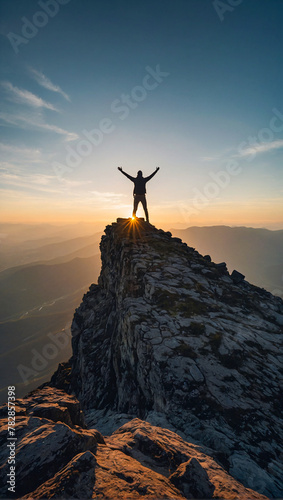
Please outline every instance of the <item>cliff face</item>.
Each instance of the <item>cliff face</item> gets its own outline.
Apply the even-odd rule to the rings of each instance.
[[[108,498],[221,498],[234,499],[263,498],[259,493],[278,498],[283,495],[281,459],[282,428],[280,420],[280,343],[282,339],[283,309],[282,300],[248,283],[237,272],[230,276],[224,264],[215,264],[176,238],[140,220],[119,220],[107,228],[101,242],[102,267],[98,285],[92,285],[75,313],[72,328],[73,355],[69,362],[59,366],[50,383],[17,402],[17,426],[18,496],[26,494],[26,498],[94,498],[98,495]],[[0,477],[4,477],[7,466],[3,450],[4,465],[0,468]],[[0,441],[5,439],[5,418]],[[2,416],[7,414],[4,406]]]
[[[170,426],[188,438],[205,446],[238,479],[248,486],[260,491],[277,496],[281,494],[279,459],[280,453],[280,342],[282,338],[283,308],[281,299],[244,281],[235,284],[223,265],[217,265],[169,234],[141,222],[119,221],[107,227],[101,242],[102,269],[98,285],[92,285],[75,314],[73,324],[73,356],[71,362],[70,390],[78,397],[85,411],[86,419],[98,427],[107,419],[117,427],[117,413],[122,418],[137,417]]]

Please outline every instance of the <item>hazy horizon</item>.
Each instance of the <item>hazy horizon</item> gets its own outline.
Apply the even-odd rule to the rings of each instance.
[[[157,221],[152,220],[151,223],[155,226],[160,228],[169,227],[173,229],[186,229],[194,227],[213,227],[224,226],[233,228],[234,227],[243,227],[257,229],[265,229],[273,231],[283,230],[283,222],[267,223],[266,222],[258,223],[250,222],[233,224],[228,221],[224,223],[220,221],[216,221],[208,225],[205,221],[201,224],[187,224],[177,220],[169,223],[157,220]],[[52,219],[46,221],[16,220],[8,220],[6,221],[0,220],[0,225],[15,225],[38,226],[36,225],[48,226],[67,227],[76,226],[81,228],[85,226],[89,228],[93,228],[93,231],[97,231],[116,221],[117,218],[130,218],[130,215],[124,216],[117,215],[113,220],[97,221],[90,221],[81,219],[77,221],[52,220]],[[140,213],[137,217],[144,217],[144,214]]]

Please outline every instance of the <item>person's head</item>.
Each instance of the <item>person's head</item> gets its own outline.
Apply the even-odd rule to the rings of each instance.
[[[142,177],[143,175],[142,171],[140,169],[137,173],[138,178],[139,177]]]

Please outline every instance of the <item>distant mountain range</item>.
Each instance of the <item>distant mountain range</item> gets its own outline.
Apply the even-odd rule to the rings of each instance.
[[[78,236],[70,238],[69,230],[66,232],[62,230],[57,236],[53,236],[42,238],[42,230],[37,230],[38,238],[36,238],[36,233],[33,233],[33,239],[23,240],[22,229],[18,235],[12,232],[12,235],[2,232],[0,235],[6,234],[5,238],[0,239],[1,244],[0,249],[0,272],[11,267],[37,262],[47,261],[61,257],[60,262],[65,262],[73,258],[77,257],[81,258],[85,257],[89,257],[95,253],[99,254],[99,249],[98,245],[101,237],[101,232],[89,235]],[[3,225],[0,225],[0,230],[3,229]]]
[[[68,358],[71,351],[70,341],[65,349],[58,349],[58,354],[48,361],[45,367],[34,377],[29,377],[25,385],[18,368],[21,364],[31,369],[35,353],[41,355],[43,350],[50,342],[50,336],[64,330],[68,336],[74,308],[79,305],[84,294],[87,290],[90,282],[96,282],[100,269],[99,243],[101,234],[85,235],[69,239],[72,231],[76,235],[75,228],[80,233],[81,229],[73,226],[59,228],[48,225],[39,226],[5,225],[1,224],[0,228],[2,236],[0,251],[1,264],[0,281],[0,339],[2,348],[1,363],[1,377],[0,398],[4,397],[3,388],[12,381],[17,387],[19,397],[49,378],[58,363]],[[89,227],[82,227],[85,232]]]
[[[271,231],[272,230],[241,227],[213,226],[209,227],[192,227],[182,230],[172,229],[172,233],[180,238],[189,245],[195,247],[202,255],[209,254],[215,262],[225,261],[230,272],[236,269],[245,275],[247,280],[256,285],[264,288],[276,295],[283,297],[283,230]]]
[[[28,311],[41,306],[46,303],[51,302],[82,288],[90,281],[96,281],[98,272],[100,265],[100,257],[98,255],[86,258],[76,258],[69,261],[58,264],[31,264],[8,269],[0,273],[0,303],[1,319],[16,319],[18,315],[23,315]]]
[[[23,378],[18,365],[24,365],[29,371],[32,367],[35,351],[41,356],[43,351],[50,342],[50,337],[61,331],[70,336],[69,327],[72,319],[74,308],[78,307],[89,286],[89,282],[96,282],[100,267],[100,258],[98,254],[87,258],[76,258],[60,264],[39,264],[29,265],[12,268],[0,273],[0,311],[1,315],[0,326],[0,337],[2,349],[1,362],[1,378],[0,399],[6,398],[2,389],[11,383],[11,379],[17,387],[18,395],[23,395],[50,377],[59,362],[63,361],[69,357],[71,350],[70,340],[64,349],[55,349],[57,353],[46,359],[42,368],[36,374],[29,372],[29,378]]]

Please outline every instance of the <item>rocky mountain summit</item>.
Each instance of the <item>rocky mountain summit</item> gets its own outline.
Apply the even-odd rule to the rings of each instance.
[[[239,272],[229,275],[225,263],[215,264],[179,239],[140,220],[120,219],[107,228],[101,242],[102,267],[98,285],[92,285],[75,313],[72,328],[73,356],[69,361],[60,365],[50,382],[17,402],[17,429],[18,497],[33,498],[149,498],[153,499],[202,498],[278,498],[283,495],[282,471],[282,421],[280,417],[280,383],[282,379],[281,347],[283,328],[283,304],[281,299],[245,281]],[[7,466],[4,449],[0,478],[5,473]],[[5,440],[5,419],[0,437]]]

